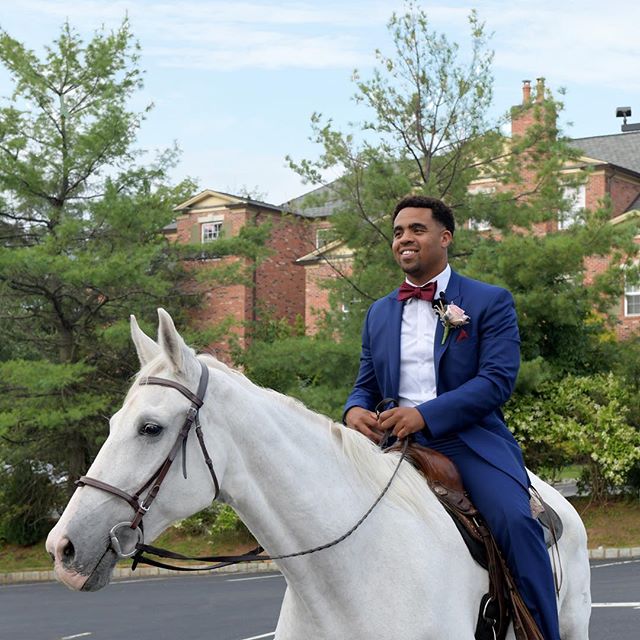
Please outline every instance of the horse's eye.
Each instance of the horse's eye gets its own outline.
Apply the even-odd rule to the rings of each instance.
[[[163,429],[163,427],[157,424],[148,422],[150,423],[146,423],[139,428],[139,433],[142,435],[154,437],[160,435]]]

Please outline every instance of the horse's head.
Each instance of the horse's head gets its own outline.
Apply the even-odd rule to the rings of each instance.
[[[110,420],[109,435],[87,474],[87,482],[76,490],[59,521],[48,536],[46,547],[54,559],[56,577],[72,589],[97,590],[107,584],[118,557],[110,537],[111,530],[120,523],[131,523],[134,519],[134,509],[126,497],[117,494],[118,489],[130,498],[140,491],[144,515],[144,535],[147,541],[153,540],[172,522],[196,512],[209,504],[214,496],[215,485],[194,434],[188,437],[186,446],[187,478],[183,477],[183,450],[179,437],[193,403],[178,389],[150,383],[155,376],[174,382],[196,396],[202,373],[201,364],[177,332],[170,315],[159,309],[158,343],[142,333],[133,315],[131,319],[131,334],[140,360],[141,370],[125,399],[123,406]],[[145,497],[150,489],[145,484],[157,473],[172,450],[177,454],[162,483],[162,487],[147,514],[144,510]],[[133,549],[140,531],[124,525],[117,529],[117,540],[124,552]],[[216,473],[220,478],[225,465],[224,455],[211,451]],[[95,480],[109,487],[105,490],[97,487]],[[209,412],[212,407],[204,407],[200,413]]]

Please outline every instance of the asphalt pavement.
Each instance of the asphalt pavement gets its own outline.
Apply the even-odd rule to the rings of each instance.
[[[272,640],[286,582],[279,573],[259,574],[231,574],[173,578],[155,578],[117,581],[98,593],[74,593],[57,583],[17,584],[0,586],[0,640],[118,640],[131,637],[141,640]],[[640,636],[640,559],[592,562],[592,586],[593,606],[590,640],[637,640]]]

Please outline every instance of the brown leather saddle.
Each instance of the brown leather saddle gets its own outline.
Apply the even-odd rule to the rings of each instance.
[[[475,636],[477,640],[504,640],[510,622],[512,619],[517,640],[543,640],[542,635],[517,590],[515,583],[490,531],[487,527],[482,516],[465,492],[461,477],[454,463],[446,456],[436,451],[411,442],[407,448],[406,457],[424,476],[429,486],[452,518],[475,560],[488,571],[490,584],[488,593],[482,598]],[[562,523],[556,513],[539,496],[534,495],[538,519],[545,528],[545,536],[548,546],[557,542],[562,532]],[[386,451],[398,451],[403,446],[398,443]]]

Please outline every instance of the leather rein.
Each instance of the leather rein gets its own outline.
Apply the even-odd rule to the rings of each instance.
[[[206,464],[210,472],[215,490],[213,501],[217,499],[220,492],[220,486],[210,457],[205,444],[199,419],[199,410],[203,405],[209,377],[208,367],[200,360],[201,374],[196,394],[179,383],[168,379],[150,376],[141,380],[138,384],[163,386],[177,390],[191,402],[183,425],[169,453],[157,470],[141,488],[132,495],[108,483],[89,476],[81,476],[75,484],[80,487],[89,486],[112,494],[124,500],[131,506],[135,513],[131,522],[122,522],[114,526],[110,531],[110,546],[119,558],[133,558],[132,571],[140,563],[180,571],[194,571],[216,569],[235,563],[285,559],[307,555],[337,545],[351,535],[366,519],[388,491],[406,455],[408,439],[404,440],[401,456],[394,471],[387,484],[374,502],[354,526],[341,536],[330,542],[302,551],[274,556],[260,555],[265,550],[259,546],[239,556],[209,556],[191,557],[154,546],[144,544],[143,519],[157,495],[179,451],[182,447],[183,477],[187,479],[186,456],[186,445],[189,434],[194,424],[197,438]],[[144,553],[170,559],[215,562],[220,564],[206,567],[190,567],[171,565],[146,557]],[[138,539],[132,551],[125,554],[116,533],[124,527],[137,531]],[[140,497],[146,490],[147,493],[141,501]]]

